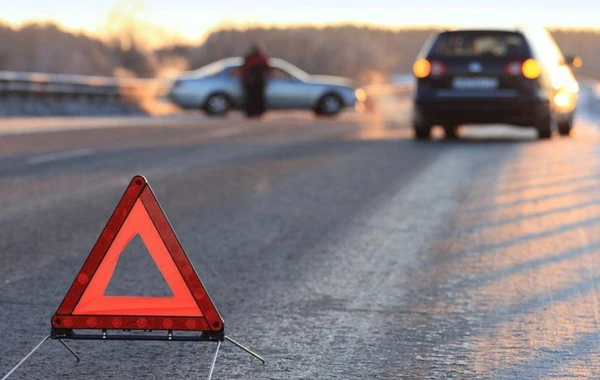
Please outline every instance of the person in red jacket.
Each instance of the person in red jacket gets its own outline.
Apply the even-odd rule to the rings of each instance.
[[[266,112],[266,107],[265,90],[267,83],[268,74],[270,69],[268,59],[262,47],[258,43],[251,48],[249,52],[245,57],[244,63],[241,70],[241,77],[245,98],[244,96],[245,113],[247,117],[259,117]]]

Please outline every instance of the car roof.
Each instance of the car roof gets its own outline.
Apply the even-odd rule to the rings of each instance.
[[[210,76],[232,68],[241,66],[244,62],[244,58],[239,56],[235,56],[218,60],[194,70],[181,73],[177,78],[181,80],[190,79],[195,79],[209,75]],[[271,66],[285,70],[302,80],[307,80],[312,76],[290,63],[282,59],[271,57],[268,58]]]
[[[301,79],[308,79],[310,75],[292,64],[284,60],[279,58],[269,57],[269,61],[271,66],[279,68],[286,70]],[[242,65],[244,61],[243,57],[236,56],[222,59],[214,62],[210,64],[220,68],[220,70],[224,70],[233,67],[237,67]],[[202,70],[209,65],[204,67],[197,70],[196,71]]]
[[[533,26],[513,25],[501,25],[491,26],[490,25],[477,27],[478,26],[446,28],[439,33],[456,32],[510,32],[526,34],[530,31],[537,30],[545,30],[544,27]]]
[[[225,67],[238,66],[244,63],[242,62],[244,61],[242,57],[228,57],[230,58],[225,58],[217,61],[214,63],[218,63],[222,66]]]
[[[522,28],[518,27],[505,26],[493,27],[486,26],[484,27],[462,27],[448,28],[442,31],[445,32],[478,32],[482,31],[489,32],[520,32]]]
[[[235,66],[239,66],[243,64],[245,58],[239,56],[226,58],[213,62],[213,64],[218,64],[224,68]],[[292,65],[289,63],[279,58],[269,57],[269,60],[273,66],[281,66],[286,67]]]

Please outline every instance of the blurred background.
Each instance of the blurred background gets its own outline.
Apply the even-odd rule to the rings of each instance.
[[[36,0],[19,2],[19,8],[7,3],[0,5],[0,80],[2,95],[16,95],[15,73],[43,73],[145,79],[138,83],[142,90],[128,92],[126,106],[121,100],[111,106],[82,108],[74,105],[78,99],[71,99],[68,104],[39,104],[34,108],[31,97],[25,106],[20,99],[6,99],[0,107],[0,116],[27,115],[113,113],[169,113],[178,111],[164,102],[155,101],[167,84],[147,80],[174,77],[183,72],[194,70],[222,58],[244,54],[250,43],[259,39],[264,43],[270,56],[281,58],[311,74],[344,76],[355,79],[359,85],[403,81],[403,74],[410,74],[415,57],[432,31],[454,26],[538,23],[548,27],[562,50],[581,57],[583,65],[575,70],[577,75],[595,79],[600,77],[600,30],[595,27],[600,6],[586,1],[567,5],[557,2],[546,2],[523,7],[518,1],[504,1],[501,7],[466,1],[448,11],[443,1],[429,1],[422,5],[381,0],[366,4],[331,1],[324,4],[313,0],[299,4],[284,5],[273,1],[262,1],[251,4],[238,0],[220,4],[194,4],[179,0],[170,1],[118,0],[112,3],[98,0],[83,2],[65,1],[58,4]],[[30,86],[32,78],[28,76],[22,86]],[[27,88],[27,95],[43,90]]]

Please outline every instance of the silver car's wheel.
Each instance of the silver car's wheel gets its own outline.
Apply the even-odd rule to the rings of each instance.
[[[333,94],[329,94],[322,97],[320,101],[317,109],[317,113],[325,115],[334,115],[338,114],[341,110],[343,105],[341,99],[337,95]]]
[[[226,114],[230,107],[230,103],[228,98],[223,94],[212,94],[207,100],[204,108],[207,113],[211,115],[221,115]]]

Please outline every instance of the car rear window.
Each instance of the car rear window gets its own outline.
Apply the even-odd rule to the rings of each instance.
[[[528,57],[530,54],[526,41],[520,33],[504,32],[468,31],[470,32],[449,32],[441,33],[433,44],[429,54],[430,57],[449,58],[455,57],[476,58],[517,58]]]

